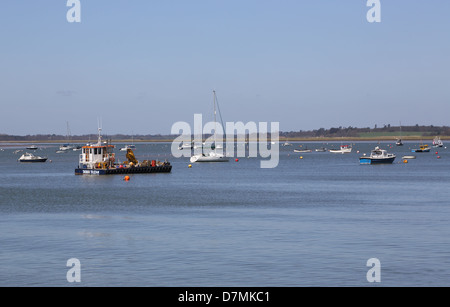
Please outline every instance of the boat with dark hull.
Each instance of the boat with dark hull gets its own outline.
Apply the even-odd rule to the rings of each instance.
[[[135,157],[132,149],[128,149],[126,156],[127,160],[122,163],[116,163],[116,157],[113,149],[116,147],[108,142],[102,142],[101,129],[99,129],[98,143],[94,144],[89,144],[82,147],[82,152],[79,156],[79,162],[78,166],[75,170],[75,175],[109,175],[132,174],[157,173],[170,173],[172,169],[171,165],[168,161],[163,162],[152,160],[150,161],[146,160],[139,162]]]
[[[48,158],[46,157],[44,157],[36,156],[30,153],[24,153],[18,160],[19,162],[26,163],[42,163],[46,162]]]
[[[132,174],[156,173],[170,173],[172,168],[170,163],[165,162],[165,164],[158,166],[150,166],[124,167],[110,168],[102,169],[104,168],[89,169],[79,168],[75,169],[75,175],[109,175]]]
[[[392,164],[395,160],[397,155],[388,153],[386,150],[383,150],[378,147],[376,147],[373,151],[372,149],[370,156],[364,156],[360,158],[360,164],[370,164],[368,165],[375,164]]]
[[[412,152],[420,153],[424,153],[432,151],[431,150],[431,148],[427,145],[420,145],[419,149],[412,149]]]

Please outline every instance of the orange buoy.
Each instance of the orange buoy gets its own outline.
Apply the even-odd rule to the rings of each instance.
[[[407,163],[408,163],[408,159],[407,161],[406,159],[402,162]]]
[[[130,179],[130,177],[129,176],[125,176],[124,179],[124,181],[129,181]]]

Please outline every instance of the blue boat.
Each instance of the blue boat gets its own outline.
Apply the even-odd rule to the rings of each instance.
[[[378,147],[376,147],[373,151],[372,149],[370,156],[364,156],[360,158],[360,164],[372,165],[373,164],[392,164],[395,160],[397,155],[388,153],[386,150],[383,150]]]
[[[412,152],[418,152],[416,153],[426,152],[430,152],[431,150],[431,148],[427,145],[420,145],[419,149],[412,149]]]

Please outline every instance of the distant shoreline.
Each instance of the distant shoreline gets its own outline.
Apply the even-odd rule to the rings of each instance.
[[[378,137],[304,137],[298,137],[288,138],[280,137],[279,143],[290,142],[337,142],[370,141],[390,141],[395,142],[397,139],[390,136],[380,136]],[[18,140],[14,141],[0,141],[0,145],[11,144],[36,144],[40,143],[51,144],[62,144],[66,143],[77,144],[86,144],[93,141],[91,140],[76,140],[69,142],[66,140],[34,140],[30,141]],[[174,141],[174,139],[143,139],[139,140],[133,139],[119,139],[115,140],[112,140],[112,143],[119,143],[117,144],[126,143],[170,143]],[[407,136],[402,138],[402,141],[418,141],[426,143],[428,142],[433,143],[433,137],[413,136]],[[446,141],[450,140],[450,137],[442,136],[440,140]],[[238,142],[243,142],[245,139],[234,139]],[[251,143],[258,139],[250,138]]]
[[[322,128],[314,130],[302,131],[279,131],[279,138],[280,142],[292,141],[299,142],[367,141],[394,141],[399,138],[405,141],[413,141],[432,142],[435,137],[441,137],[442,140],[450,140],[450,126],[401,126],[395,127],[388,125],[384,125],[384,127],[365,128],[349,127],[339,127],[326,129]],[[0,144],[9,143],[15,144],[20,143],[74,143],[81,144],[96,141],[98,136],[94,134],[64,135],[52,134],[16,135],[0,134]],[[103,139],[108,140],[114,140],[114,143],[135,143],[150,142],[154,143],[169,142],[173,142],[180,135],[166,134],[127,134],[116,133],[112,134],[103,135]],[[254,132],[250,132],[246,127],[244,131],[235,131],[234,138],[240,141],[245,139],[257,140],[258,135]],[[204,133],[203,138],[205,139],[211,136]],[[270,133],[268,137],[270,140]]]

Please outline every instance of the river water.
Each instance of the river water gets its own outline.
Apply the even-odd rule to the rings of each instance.
[[[360,165],[358,157],[376,147],[377,143],[361,142],[355,144],[352,154],[333,154],[326,152],[294,153],[293,149],[302,145],[312,149],[324,146],[337,147],[341,144],[296,143],[292,146],[280,147],[280,164],[274,169],[261,169],[259,158],[240,158],[239,162],[194,164],[189,168],[189,158],[173,158],[167,143],[139,143],[135,152],[138,159],[168,159],[173,166],[171,174],[135,174],[128,183],[120,176],[74,176],[79,152],[56,154],[54,145],[42,144],[36,155],[48,156],[51,162],[34,164],[17,163],[19,155],[13,152],[22,146],[4,147],[0,154],[0,286],[219,286],[274,286],[278,287],[321,286],[450,286],[450,155],[446,149],[433,149],[431,153],[416,153],[417,159],[404,163],[401,156],[413,154],[409,150],[419,144],[407,143],[401,148],[383,142],[379,145],[398,155],[393,165]],[[67,277],[67,259],[79,259],[81,283],[69,283]],[[371,267],[366,264],[371,257],[379,260],[380,283],[368,283],[367,274]]]

